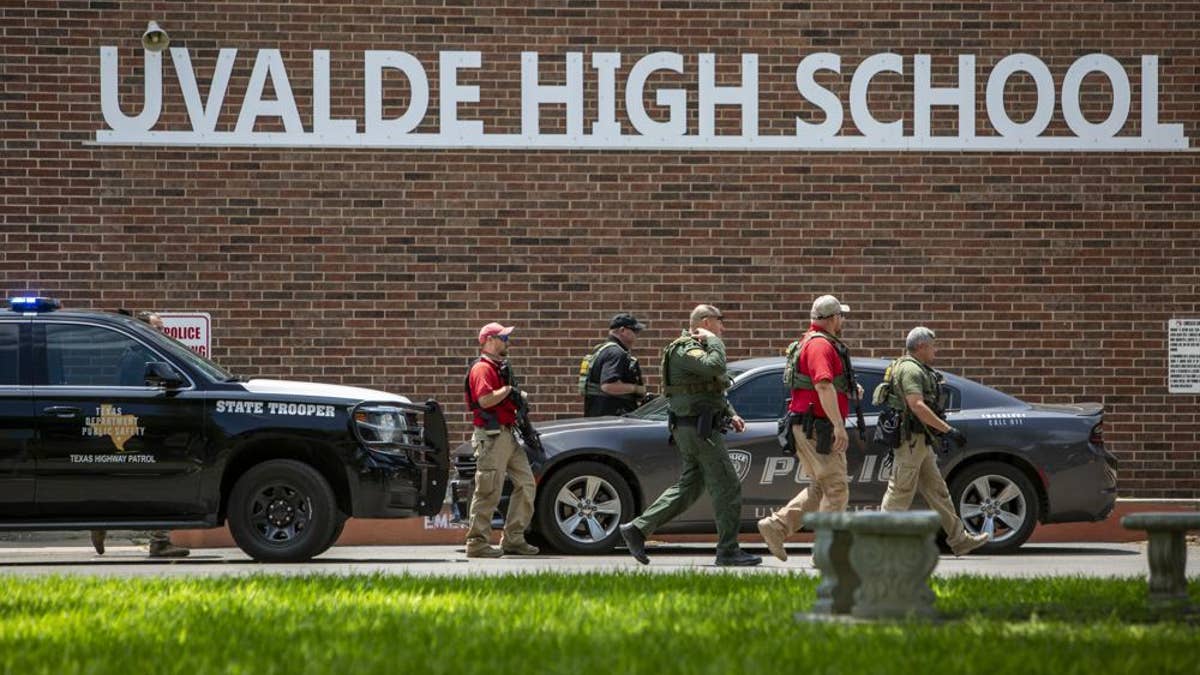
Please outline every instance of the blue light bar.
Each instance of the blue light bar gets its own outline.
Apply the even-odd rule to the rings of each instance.
[[[23,312],[49,312],[61,309],[61,304],[57,299],[46,297],[24,296],[20,296],[10,298],[10,306],[12,311]]]

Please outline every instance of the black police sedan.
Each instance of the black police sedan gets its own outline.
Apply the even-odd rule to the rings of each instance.
[[[239,378],[142,322],[116,313],[59,311],[58,302],[43,298],[15,298],[9,312],[0,313],[0,530],[212,528],[227,522],[238,545],[256,560],[283,562],[307,560],[332,546],[348,517],[395,518],[437,514],[442,508],[450,466],[444,415],[435,400],[416,406],[404,397],[372,390],[304,382]]]
[[[948,421],[965,432],[969,444],[940,456],[939,463],[961,516],[971,532],[990,531],[994,538],[981,550],[995,552],[1015,550],[1027,540],[1037,523],[1103,520],[1113,510],[1116,497],[1116,459],[1104,448],[1100,405],[1032,405],[970,380],[947,374]],[[597,553],[612,550],[619,538],[617,524],[628,521],[678,478],[680,467],[676,450],[668,444],[666,400],[659,398],[622,417],[560,420],[538,426],[548,457],[540,474],[533,530],[544,542],[564,553]],[[728,397],[748,424],[743,434],[729,433],[724,440],[743,487],[742,531],[755,532],[755,522],[788,501],[809,482],[795,458],[782,453],[776,438],[776,423],[788,395],[782,380],[783,358],[762,358],[731,363],[728,371],[735,380]],[[851,430],[848,457],[852,509],[878,509],[890,474],[882,451]],[[474,465],[469,445],[457,447],[454,456],[458,479],[451,484],[456,513],[466,514]],[[711,504],[703,497],[695,506],[659,533],[714,533]],[[889,360],[854,359],[854,367],[868,396],[880,382]],[[868,440],[879,410],[864,402]]]

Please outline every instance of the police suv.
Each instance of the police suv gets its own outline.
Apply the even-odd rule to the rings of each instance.
[[[445,415],[436,401],[414,404],[404,397],[369,389],[291,381],[240,378],[142,322],[114,312],[64,312],[54,299],[26,297],[12,299],[10,312],[0,312],[0,530],[156,529],[215,528],[227,522],[237,544],[253,559],[270,562],[304,561],[331,547],[348,517],[397,518],[436,514],[442,508],[449,468]]]

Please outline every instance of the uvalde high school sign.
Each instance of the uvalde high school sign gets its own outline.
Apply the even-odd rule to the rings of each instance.
[[[818,72],[844,73],[838,53],[812,53],[799,60],[794,76],[798,94],[824,112],[821,122],[795,117],[795,134],[759,135],[758,55],[741,54],[741,83],[736,86],[717,86],[715,54],[698,54],[698,129],[687,129],[688,90],[663,86],[653,92],[656,104],[666,109],[665,120],[651,118],[644,105],[647,79],[658,70],[686,75],[683,54],[663,51],[640,56],[624,74],[621,53],[592,53],[587,70],[583,52],[566,53],[565,83],[545,83],[539,75],[539,53],[521,53],[521,133],[487,133],[483,119],[460,119],[459,104],[480,102],[487,85],[459,84],[459,72],[482,67],[481,51],[442,51],[438,56],[439,133],[414,133],[429,108],[430,88],[426,64],[404,51],[363,51],[364,120],[332,118],[330,108],[330,59],[328,50],[312,51],[312,120],[302,121],[280,50],[258,49],[233,132],[216,130],[239,50],[222,48],[204,101],[187,48],[169,49],[191,124],[191,130],[155,130],[162,108],[162,54],[143,51],[144,100],[137,116],[125,115],[118,99],[118,49],[100,47],[101,107],[108,129],[97,131],[96,143],[131,145],[423,148],[760,150],[1173,151],[1189,148],[1181,125],[1159,123],[1158,57],[1146,54],[1140,58],[1140,136],[1119,136],[1130,116],[1131,90],[1129,73],[1118,60],[1100,53],[1082,56],[1064,73],[1060,91],[1046,63],[1029,54],[1010,54],[992,65],[986,80],[986,113],[994,135],[976,136],[976,58],[959,54],[957,87],[932,87],[930,55],[873,54],[857,64],[850,76],[849,118],[860,135],[845,135],[845,105],[836,94],[816,81]],[[867,105],[872,80],[880,73],[904,74],[910,68],[913,76],[912,136],[904,136],[902,120],[879,121]],[[1081,111],[1080,93],[1085,77],[1094,72],[1108,79],[1112,104],[1104,121],[1092,122]],[[1033,115],[1020,122],[1009,116],[1004,99],[1006,82],[1019,72],[1031,77],[1037,89]],[[384,70],[402,72],[412,90],[406,111],[398,117],[383,117]],[[958,108],[958,136],[932,136],[930,118],[934,105]],[[539,119],[542,104],[566,104],[566,133],[540,134]],[[740,109],[741,134],[717,135],[714,130],[717,105]],[[597,118],[584,127],[584,76],[595,78]],[[1042,136],[1059,105],[1072,135]],[[626,125],[618,120],[616,107],[617,75],[624,76]],[[285,132],[254,132],[258,118],[280,118]],[[276,98],[262,98],[269,79]]]

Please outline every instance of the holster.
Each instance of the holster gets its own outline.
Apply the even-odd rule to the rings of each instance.
[[[484,428],[488,435],[496,435],[500,433],[501,426],[498,419],[498,416],[493,412],[481,409],[480,412],[480,416],[485,423]]]
[[[812,440],[814,437],[814,431],[815,417],[812,404],[801,417],[800,421],[804,435],[807,439]]]
[[[833,435],[833,425],[831,421],[825,418],[814,418],[815,444],[816,453],[824,455],[832,453]]]

